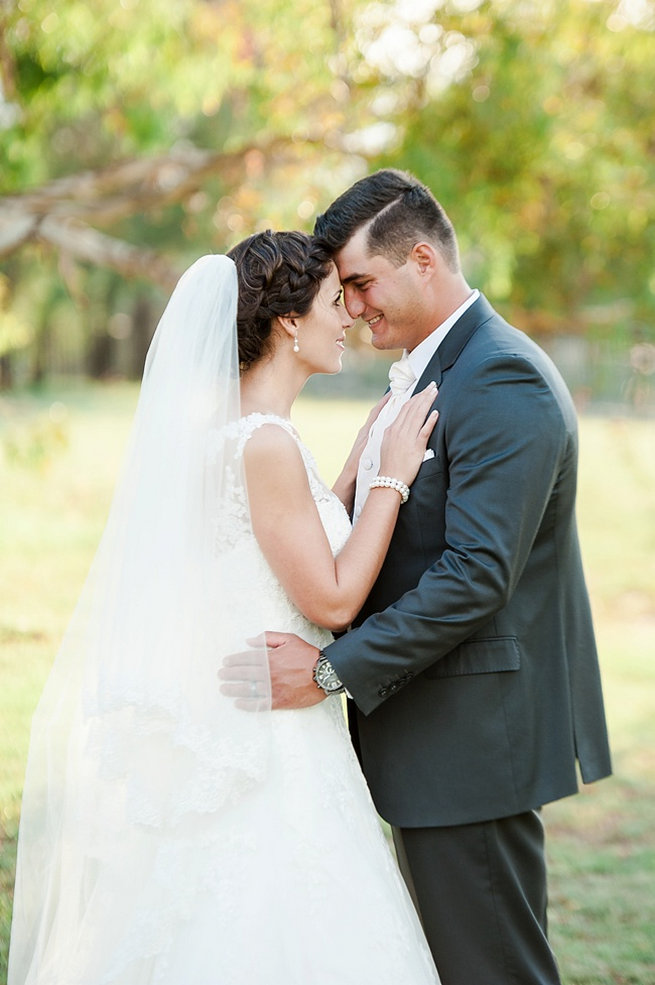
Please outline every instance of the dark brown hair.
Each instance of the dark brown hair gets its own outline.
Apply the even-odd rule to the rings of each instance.
[[[421,240],[427,240],[439,250],[449,268],[456,273],[459,269],[459,257],[456,237],[452,223],[429,189],[409,173],[393,169],[383,169],[359,180],[335,200],[323,214],[317,217],[313,233],[322,245],[335,256],[361,227],[370,223],[367,234],[367,248],[370,255],[382,255],[396,266],[404,264],[414,245]]]
[[[313,237],[301,232],[292,231],[274,232],[268,230],[253,235],[233,247],[227,254],[236,264],[238,283],[237,327],[239,359],[242,370],[246,369],[270,351],[272,342],[271,330],[275,317],[306,315],[310,309],[323,281],[332,270],[332,261],[328,252]]]

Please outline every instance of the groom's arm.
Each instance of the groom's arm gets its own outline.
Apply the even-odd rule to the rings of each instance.
[[[557,481],[574,488],[577,448],[574,416],[564,392],[562,404],[529,360],[509,354],[497,356],[476,369],[465,389],[458,393],[459,406],[442,407],[442,419],[447,438],[449,480],[445,520],[446,550],[415,587],[382,612],[372,615],[359,627],[328,646],[325,653],[361,710],[368,714],[418,674],[439,660],[486,623],[508,603],[524,568]]]

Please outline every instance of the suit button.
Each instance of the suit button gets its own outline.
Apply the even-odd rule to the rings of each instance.
[[[363,459],[361,463],[363,468],[367,471],[371,470],[373,466],[373,462],[371,458],[367,457]]]

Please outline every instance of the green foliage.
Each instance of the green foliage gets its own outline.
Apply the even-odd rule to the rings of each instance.
[[[290,135],[300,126],[304,133],[330,109],[330,74],[324,59],[331,48],[329,6],[302,0],[292,6],[283,0],[208,3],[192,0],[96,0],[92,6],[82,0],[65,0],[54,8],[47,0],[21,0],[5,18],[5,43],[11,68],[4,96],[20,108],[13,125],[5,130],[0,159],[6,190],[16,190],[83,167],[93,167],[134,154],[166,150],[179,140],[202,137],[201,147],[246,143],[256,137]],[[298,57],[298,24],[308,42],[308,57]]]
[[[0,179],[6,193],[21,193],[67,176],[87,173],[192,146],[226,155],[226,161],[175,201],[149,204],[97,223],[109,235],[173,257],[180,265],[206,251],[223,251],[240,238],[263,226],[311,228],[315,215],[354,178],[380,165],[410,168],[431,186],[456,222],[466,274],[523,327],[537,335],[547,332],[622,333],[627,345],[655,340],[655,159],[652,131],[654,0],[420,0],[352,0],[349,4],[316,0],[64,0],[17,0],[0,11]],[[108,276],[31,245],[6,264],[13,326],[1,344],[18,377],[41,365],[38,338],[55,334],[39,301],[38,331],[25,315],[32,303],[31,284],[47,278],[54,317],[78,355],[77,370],[86,365],[85,344],[115,312],[125,313],[147,289],[141,282],[111,294]],[[123,307],[106,309],[109,295]]]
[[[68,439],[65,413],[59,413],[59,408],[55,406],[48,415],[44,415],[32,422],[5,435],[3,439],[4,458],[10,466],[19,466],[37,470],[43,473],[56,455],[67,447]]]
[[[483,2],[464,15],[456,2],[443,3],[439,17],[443,30],[435,57],[439,65],[456,44],[464,48],[466,38],[475,42],[468,70],[408,113],[401,141],[383,162],[414,170],[430,185],[455,219],[468,262],[492,298],[510,302],[533,330],[593,330],[596,312],[588,308],[626,299],[631,322],[639,332],[655,313],[655,284],[651,271],[655,249],[655,164],[648,94],[655,84],[655,63],[652,52],[655,13],[649,4],[650,21],[639,26],[621,18],[618,5],[610,0],[574,0],[564,5],[553,0],[540,3]]]

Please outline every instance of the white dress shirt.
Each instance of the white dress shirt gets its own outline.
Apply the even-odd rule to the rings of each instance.
[[[353,522],[358,518],[368,495],[370,482],[379,474],[381,441],[384,431],[392,422],[413,393],[416,385],[438,348],[452,327],[479,296],[477,288],[449,317],[409,353],[405,350],[403,356],[414,374],[414,380],[404,392],[391,397],[370,429],[367,443],[360,459],[357,478]]]

